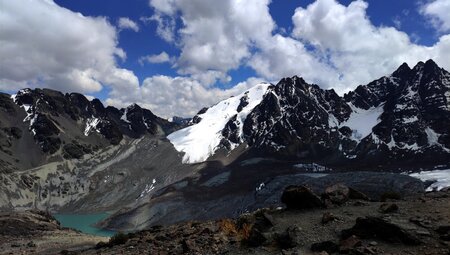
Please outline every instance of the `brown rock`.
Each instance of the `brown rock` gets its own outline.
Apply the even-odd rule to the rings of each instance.
[[[340,243],[339,252],[342,253],[347,253],[351,250],[361,245],[361,240],[357,237],[353,235],[348,238],[341,241]]]
[[[393,203],[384,203],[380,205],[379,210],[382,213],[390,213],[397,212],[399,208],[398,208],[397,204]]]
[[[184,253],[188,252],[199,251],[198,247],[196,247],[194,240],[184,239],[181,243],[183,250]]]
[[[300,230],[297,226],[291,226],[286,229],[286,231],[282,233],[277,235],[277,242],[280,248],[284,249],[288,249],[293,248],[299,245],[301,245]]]
[[[322,217],[322,224],[326,224],[337,219],[333,214],[329,212],[325,212]]]
[[[391,222],[386,219],[378,217],[373,217],[370,216],[362,218],[357,218],[356,223],[352,228],[342,231],[342,237],[347,238],[353,235],[357,236],[364,239],[373,238],[379,238],[389,242],[401,242],[405,244],[412,245],[417,245],[422,243],[420,239],[415,235],[410,226],[406,226]]]
[[[334,204],[340,205],[348,201],[350,193],[350,190],[346,185],[342,184],[335,184],[325,189],[324,198],[329,200]]]

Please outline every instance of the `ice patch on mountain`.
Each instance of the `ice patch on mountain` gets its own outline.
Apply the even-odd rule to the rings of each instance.
[[[425,129],[426,135],[427,133],[428,144],[430,145],[434,145],[438,144],[438,140],[439,136],[435,131],[428,127]]]
[[[442,135],[437,133],[434,130],[429,127],[428,126],[425,130],[425,132],[427,135],[428,145],[431,146],[439,146],[443,150],[450,153],[450,149],[446,148],[443,144],[439,143],[439,137]]]
[[[420,179],[422,181],[435,181],[425,190],[428,191],[438,191],[444,188],[449,187],[450,187],[450,169],[445,169],[447,170],[441,170],[423,171],[416,173],[410,174],[412,177]]]
[[[222,101],[208,109],[205,113],[198,115],[202,120],[198,123],[193,125],[172,133],[167,137],[174,146],[177,151],[185,153],[183,157],[183,163],[198,163],[204,161],[215,153],[223,137],[222,131],[229,120],[236,115],[236,123],[238,127],[238,135],[242,135],[243,124],[248,114],[260,103],[270,84],[262,83],[253,87],[247,91],[241,94]],[[238,106],[240,105],[242,97],[247,97],[248,104],[238,112]]]
[[[358,141],[369,135],[372,131],[372,128],[376,125],[381,121],[379,118],[383,112],[384,103],[376,107],[372,107],[367,110],[356,107],[351,103],[349,105],[351,106],[352,112],[348,119],[346,121],[342,122],[340,126],[348,126],[352,131],[352,138]]]
[[[130,122],[127,118],[128,110],[128,106],[124,111],[124,112],[120,119],[121,120],[127,123],[131,123]]]

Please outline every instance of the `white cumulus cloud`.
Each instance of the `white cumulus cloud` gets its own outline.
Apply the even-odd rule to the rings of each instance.
[[[138,32],[139,31],[139,27],[138,24],[127,17],[120,17],[118,21],[118,26],[120,30],[124,30],[128,29],[134,31],[134,32]]]
[[[274,23],[268,11],[269,0],[225,1],[217,1],[201,0],[189,1],[175,0],[167,1],[151,0],[150,4],[156,12],[153,19],[158,21],[158,30],[167,32],[162,34],[164,38],[178,38],[177,44],[181,51],[176,63],[179,73],[184,74],[199,74],[205,72],[213,71],[217,74],[217,78],[223,77],[226,72],[238,68],[244,60],[250,57],[252,44],[269,36],[274,27]],[[175,21],[179,19],[183,21],[178,31],[173,29]]]
[[[334,0],[318,0],[304,8],[297,8],[292,19],[294,24],[293,37],[301,41],[310,43],[330,65],[341,78],[327,86],[337,87],[340,92],[355,88],[359,84],[365,84],[377,78],[392,72],[404,61],[413,66],[419,61],[431,58],[435,59],[437,63],[444,67],[449,68],[449,60],[445,59],[445,54],[442,54],[442,50],[448,47],[448,39],[444,36],[434,45],[430,47],[423,46],[413,43],[407,34],[392,27],[374,26],[367,15],[368,3],[360,0],[354,1],[347,6],[341,4]]]
[[[125,59],[127,54],[118,46],[116,29],[104,17],[87,17],[59,6],[50,0],[38,1],[15,0],[13,1],[1,0],[0,7],[0,90],[12,91],[25,87],[47,87],[64,91],[75,91],[85,93],[99,92],[105,84],[118,89],[126,88],[131,89],[136,89],[139,83],[137,78],[131,71],[119,68],[116,63],[116,58]]]
[[[421,5],[420,12],[430,19],[430,21],[435,28],[442,32],[450,32],[450,0],[434,0]]]
[[[132,95],[125,93],[111,97],[105,101],[109,104],[124,107],[132,103],[137,102],[142,106],[152,110],[157,115],[167,118],[174,116],[191,117],[195,115],[201,108],[215,104],[219,101],[240,93],[263,81],[257,78],[250,78],[243,82],[239,83],[230,89],[208,88],[195,79],[188,77],[173,77],[161,75],[155,75],[144,80],[142,85],[139,89],[140,92]]]
[[[154,55],[150,55],[144,56],[139,58],[139,63],[142,65],[147,62],[150,63],[164,63],[168,62],[169,63],[173,62],[174,59],[169,56],[165,51],[164,51],[159,54]]]

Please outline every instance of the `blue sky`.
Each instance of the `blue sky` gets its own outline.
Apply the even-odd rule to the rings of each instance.
[[[137,33],[131,30],[121,31],[119,39],[119,46],[127,52],[127,60],[120,64],[124,67],[131,70],[142,80],[146,77],[159,74],[175,76],[177,71],[172,69],[170,64],[154,64],[148,63],[144,65],[139,64],[139,58],[145,55],[159,54],[160,52],[164,51],[171,55],[175,55],[179,54],[179,50],[173,45],[166,42],[156,34],[156,23],[151,23],[147,25],[138,20],[142,17],[146,17],[154,15],[155,10],[149,7],[149,1],[145,0],[140,0],[128,1],[125,5],[123,0],[101,0],[97,1],[87,0],[56,0],[55,2],[59,5],[87,16],[106,16],[112,24],[116,24],[120,17],[127,17],[139,24],[140,29]],[[410,35],[412,35],[417,42],[423,45],[433,45],[439,38],[433,27],[426,22],[426,18],[418,13],[418,3],[410,0],[402,0],[390,1],[388,8],[385,1],[374,0],[368,1],[369,5],[367,12],[372,22],[378,26],[395,26],[395,19],[401,22],[401,29]],[[270,13],[279,27],[291,31],[293,26],[292,21],[292,16],[297,7],[305,7],[315,1],[309,0],[274,0],[270,5]],[[238,70],[231,72],[233,79],[229,84],[225,84],[218,82],[217,86],[228,87],[249,77],[255,76],[254,71],[250,68],[242,67]],[[353,1],[351,0],[338,1],[346,6]],[[100,93],[99,96],[106,98],[105,93]]]
[[[112,0],[34,0],[0,1],[0,43],[0,90],[11,93],[23,87],[47,87],[67,92],[73,91],[100,98],[104,103],[121,107],[136,102],[165,117],[174,115],[191,116],[201,108],[238,93],[262,81],[275,82],[285,76],[298,75],[325,88],[333,88],[341,94],[383,75],[387,75],[403,62],[413,65],[418,61],[432,58],[443,67],[449,70],[450,62],[447,52],[450,48],[450,0],[404,0],[388,1],[314,0],[226,0],[218,2],[207,0],[136,0],[132,1]]]

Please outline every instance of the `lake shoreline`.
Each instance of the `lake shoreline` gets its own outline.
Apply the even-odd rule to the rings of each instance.
[[[96,226],[97,223],[105,219],[111,215],[107,212],[102,213],[88,214],[53,214],[54,217],[60,222],[61,226],[74,229],[86,234],[97,236],[106,237],[110,237],[114,235],[117,231],[108,230],[97,227]]]

